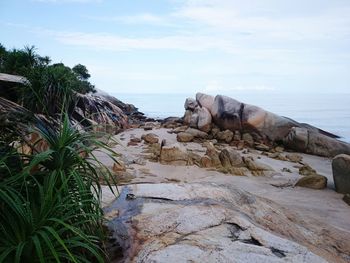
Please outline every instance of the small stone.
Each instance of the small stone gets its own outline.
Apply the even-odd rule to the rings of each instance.
[[[201,157],[200,162],[201,167],[206,168],[208,168],[212,166],[212,162],[210,157],[207,155],[205,155]]]
[[[225,141],[227,143],[231,142],[233,138],[233,132],[229,130],[224,130],[226,131],[222,131],[218,132],[216,136],[218,140],[223,141]]]
[[[278,146],[274,148],[274,151],[278,153],[283,153],[284,151],[284,147],[282,146]]]
[[[253,147],[254,143],[254,140],[251,134],[247,133],[245,133],[242,135],[242,139],[248,146]]]
[[[313,168],[306,164],[299,168],[299,174],[302,175],[306,176],[311,175],[317,174],[316,170],[313,169]]]
[[[123,161],[118,160],[118,162],[116,162],[113,164],[113,168],[112,168],[114,172],[119,173],[117,172],[122,172],[126,171],[126,167]]]
[[[288,154],[287,153],[286,158],[292,162],[293,162],[297,163],[302,161],[303,159],[303,157],[297,154],[293,153],[292,154]]]
[[[158,143],[159,140],[157,135],[153,133],[150,133],[142,135],[141,139],[142,139],[147,143]]]
[[[304,177],[301,177],[298,181],[295,186],[306,187],[306,188],[317,189],[322,189],[326,188],[327,184],[327,178],[324,176],[316,174],[312,174]]]
[[[292,171],[288,168],[285,167],[280,171],[285,172],[292,173]]]
[[[240,141],[241,139],[241,134],[237,129],[234,134],[233,140],[236,141]]]
[[[262,144],[256,144],[255,147],[256,150],[262,151],[266,152],[270,150],[270,147],[266,146],[268,145]]]
[[[139,143],[141,142],[141,139],[136,137],[134,137],[130,139],[130,142],[134,142]]]

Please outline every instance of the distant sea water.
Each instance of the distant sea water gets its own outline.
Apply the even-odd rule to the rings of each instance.
[[[307,123],[340,136],[343,141],[350,142],[350,94],[300,94],[260,93],[243,93],[239,92],[234,94],[223,94],[248,104],[252,104],[263,108],[274,113],[291,118],[299,122]],[[133,104],[149,117],[158,118],[162,118],[172,116],[182,117],[184,114],[184,102],[187,97],[195,97],[196,94],[123,94],[114,93],[113,95],[124,102]]]

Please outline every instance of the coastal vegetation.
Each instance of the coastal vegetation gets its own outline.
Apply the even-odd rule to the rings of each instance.
[[[100,149],[106,152],[113,158],[113,153],[105,139],[101,141],[101,136],[91,132],[80,132],[70,123],[70,111],[74,104],[75,93],[94,92],[94,87],[88,80],[90,76],[85,66],[79,64],[71,69],[63,64],[51,64],[50,58],[38,56],[34,47],[27,47],[21,50],[14,49],[9,51],[0,45],[0,72],[24,76],[27,81],[22,85],[11,86],[10,92],[2,92],[3,98],[0,98],[1,120],[0,131],[0,262],[105,262],[107,257],[104,248],[106,233],[103,227],[103,213],[100,205],[101,197],[101,175],[113,192],[107,168],[102,176],[100,172],[104,166],[93,154]],[[28,136],[35,133],[41,139],[34,141],[27,140]],[[31,149],[23,152],[23,148]]]

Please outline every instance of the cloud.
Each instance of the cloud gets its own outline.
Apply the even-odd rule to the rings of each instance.
[[[143,24],[143,23],[160,25],[169,24],[165,21],[164,17],[148,13],[142,13],[142,14],[123,16],[83,16],[85,17],[92,20],[106,22],[118,22],[126,24]]]
[[[32,0],[33,2],[50,3],[59,3],[57,4],[64,3],[99,3],[103,1],[104,0]]]

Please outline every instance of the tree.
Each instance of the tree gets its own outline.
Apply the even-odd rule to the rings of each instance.
[[[79,65],[75,65],[72,69],[72,70],[77,76],[80,80],[88,80],[91,76],[88,72],[87,68],[85,68],[87,67],[81,64],[77,64]]]

